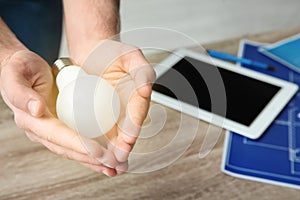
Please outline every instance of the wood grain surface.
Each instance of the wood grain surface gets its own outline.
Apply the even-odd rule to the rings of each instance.
[[[14,122],[12,113],[0,98],[0,199],[6,200],[13,199],[203,199],[207,200],[230,199],[260,199],[265,200],[300,199],[300,190],[282,187],[235,178],[222,173],[220,169],[223,147],[224,132],[219,128],[211,126],[205,123],[155,103],[151,104],[150,118],[145,122],[145,126],[130,158],[130,171],[126,174],[111,178],[95,173],[73,161],[61,158],[51,153],[42,146],[28,140],[22,131],[17,128]],[[261,42],[274,42],[300,32],[300,27],[287,30],[242,37]],[[222,132],[220,139],[214,149],[204,158],[199,158],[199,150],[206,134],[215,133],[217,130]],[[214,49],[236,54],[238,45],[240,39],[233,39],[203,46],[207,48]],[[147,56],[151,62],[157,62],[167,55],[164,54]]]

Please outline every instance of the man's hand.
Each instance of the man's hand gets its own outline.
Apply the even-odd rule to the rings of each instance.
[[[117,168],[118,173],[120,173],[127,170],[127,160],[130,152],[138,136],[142,125],[147,115],[150,102],[150,98],[152,89],[152,84],[155,79],[155,73],[153,69],[144,57],[142,53],[138,48],[122,43],[110,40],[103,40],[98,45],[88,56],[82,55],[87,58],[83,64],[73,58],[79,65],[83,65],[84,70],[91,74],[100,76],[112,84],[116,89],[119,95],[121,103],[121,113],[118,122],[109,133],[105,134],[107,140],[108,148],[114,152],[118,161],[122,163]]]
[[[2,96],[7,104],[14,112],[16,124],[25,131],[27,136],[33,141],[41,143],[54,153],[66,158],[74,160],[79,162],[95,171],[111,176],[116,175],[115,167],[119,164],[111,151],[104,148],[94,141],[80,136],[56,118],[55,107],[55,103],[57,92],[49,65],[40,57],[34,53],[27,50],[22,50],[16,52],[11,56],[2,64],[1,71],[0,87]]]
[[[27,50],[22,50],[15,53],[2,63],[1,74],[1,92],[4,98],[6,103],[15,111],[14,109],[22,110],[30,114],[35,117],[40,117],[44,115],[47,107],[55,114],[55,102],[56,90],[52,74],[51,69],[45,61],[37,55]]]
[[[120,28],[120,16],[119,12],[120,0],[78,0],[74,1],[70,0],[64,0],[64,9],[67,40],[70,57],[80,66],[84,64],[84,68],[88,73],[101,76],[110,82],[118,91],[121,101],[121,115],[118,123],[103,139],[105,139],[105,145],[114,152],[118,161],[123,163],[116,168],[118,172],[127,171],[127,162],[128,156],[137,137],[148,110],[151,92],[151,85],[155,78],[155,74],[152,68],[146,60],[140,50],[131,46],[116,42],[106,39],[113,38],[118,39]],[[100,49],[96,49],[96,53],[94,58],[90,60],[90,53],[98,44]],[[87,59],[92,62],[86,63]],[[108,67],[105,71],[101,69]]]

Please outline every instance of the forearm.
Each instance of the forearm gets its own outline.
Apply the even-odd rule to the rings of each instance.
[[[64,0],[64,9],[66,26],[66,30],[69,52],[72,58],[74,58],[80,62],[84,60],[87,53],[93,49],[101,40],[109,38],[119,33],[120,28],[119,7],[119,0]]]
[[[8,27],[2,19],[0,17],[0,70],[4,62],[13,54],[17,51],[26,49],[26,47],[22,44]]]

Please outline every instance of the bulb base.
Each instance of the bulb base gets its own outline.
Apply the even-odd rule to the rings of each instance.
[[[59,72],[60,71],[65,67],[69,66],[74,65],[72,60],[70,58],[66,57],[62,57],[62,58],[57,59],[54,63],[52,67],[52,71],[55,77],[56,77]]]

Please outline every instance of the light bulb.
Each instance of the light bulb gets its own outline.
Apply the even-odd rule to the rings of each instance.
[[[56,108],[57,114],[59,119],[71,128],[80,134],[89,138],[94,138],[102,135],[108,132],[117,122],[120,112],[120,102],[119,97],[115,89],[105,80],[98,76],[90,75],[85,72],[81,67],[73,65],[69,58],[59,58],[54,64],[54,66],[57,70],[56,82],[59,92],[57,99]]]

